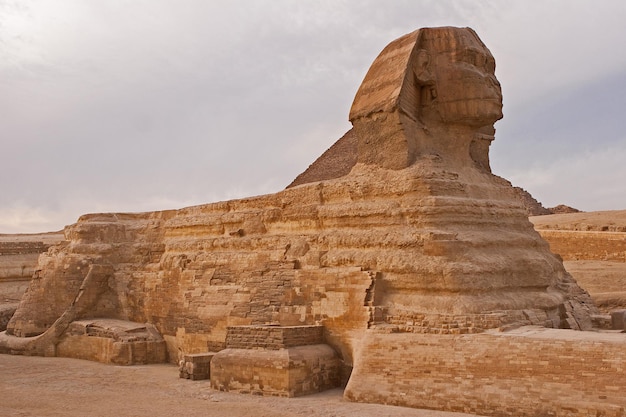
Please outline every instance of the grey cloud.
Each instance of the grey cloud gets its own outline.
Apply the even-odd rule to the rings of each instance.
[[[624,26],[605,28],[602,21],[587,22],[588,6],[579,2],[529,2],[503,7],[496,1],[399,1],[382,3],[375,1],[174,1],[92,2],[61,0],[55,2],[35,1],[1,2],[0,30],[5,53],[0,68],[0,96],[2,161],[0,171],[0,232],[58,229],[86,211],[134,211],[176,207],[280,190],[349,128],[347,117],[351,101],[371,61],[390,40],[422,26],[452,25],[474,27],[495,55],[505,95],[505,119],[499,123],[492,159],[497,174],[519,178],[525,167],[547,170],[564,148],[572,155],[590,148],[586,136],[600,130],[596,143],[618,142],[623,101],[610,102],[624,87],[624,60],[601,51],[590,61],[580,59],[592,53],[594,39],[608,51],[621,49]],[[593,8],[592,16],[610,23],[626,17],[622,3],[607,2]],[[10,218],[9,212],[40,220],[28,223]],[[554,21],[567,6],[567,21]],[[584,42],[576,29],[576,25],[584,25]],[[573,115],[588,112],[588,121]],[[560,65],[579,65],[567,72]]]

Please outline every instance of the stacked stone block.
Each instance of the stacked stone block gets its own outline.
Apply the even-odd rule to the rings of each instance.
[[[556,311],[551,315],[542,310],[524,310],[520,311],[499,311],[483,314],[467,314],[463,315],[443,314],[408,314],[388,316],[385,322],[398,332],[433,334],[471,334],[480,333],[486,330],[496,328],[506,329],[529,325],[536,325],[548,327],[558,327],[562,320],[566,317],[564,312],[563,317]]]
[[[323,326],[252,326],[229,326],[226,341],[227,348],[238,349],[262,349],[275,350],[307,345],[320,344],[324,344]]]

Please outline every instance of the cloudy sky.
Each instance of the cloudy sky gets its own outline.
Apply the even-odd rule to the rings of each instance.
[[[388,42],[421,26],[472,26],[497,58],[497,76],[503,86],[505,118],[496,124],[497,134],[491,153],[493,171],[529,191],[546,206],[565,204],[584,210],[626,209],[626,1],[586,1],[564,0],[491,1],[269,0],[101,0],[0,0],[0,233],[57,231],[86,212],[159,210],[280,191],[350,127],[347,117],[352,99],[371,62]]]

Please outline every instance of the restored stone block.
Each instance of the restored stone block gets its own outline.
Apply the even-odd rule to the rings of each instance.
[[[248,349],[232,349],[228,348],[219,352],[212,358],[210,366],[210,376],[212,388],[225,391],[287,397],[294,397],[318,392],[339,386],[341,381],[341,362],[336,353],[330,346],[323,344],[317,344],[274,350]]]
[[[311,325],[297,326],[248,325],[250,326],[229,326],[227,330],[226,345],[227,348],[241,349],[267,349],[274,350],[307,345],[320,344],[324,344],[323,326]]]
[[[583,417],[593,415],[622,417],[626,408],[624,368],[626,361],[626,339],[622,333],[585,332],[528,326],[507,332],[492,331],[471,335],[435,335],[408,333],[384,333],[368,330],[344,395],[348,400],[460,412],[476,415],[529,417],[544,416],[562,416]]]

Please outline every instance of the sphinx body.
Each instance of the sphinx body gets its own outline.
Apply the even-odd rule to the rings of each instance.
[[[359,361],[359,347],[371,332],[462,334],[529,324],[553,328],[590,329],[593,305],[531,225],[509,182],[490,173],[488,151],[495,132],[493,124],[502,117],[501,93],[491,53],[471,29],[426,27],[392,42],[375,60],[356,95],[349,117],[354,127],[344,139],[343,155],[325,154],[310,169],[314,173],[283,191],[270,195],[168,211],[136,214],[85,214],[65,231],[67,241],[42,255],[35,277],[0,341],[0,350],[16,353],[51,354],[70,351],[62,344],[71,320],[102,318],[150,323],[163,335],[171,362],[182,352],[218,351],[224,347],[228,326],[256,324],[288,325],[321,324],[326,328],[326,338],[349,367]],[[331,159],[344,167],[330,174],[314,171]]]

